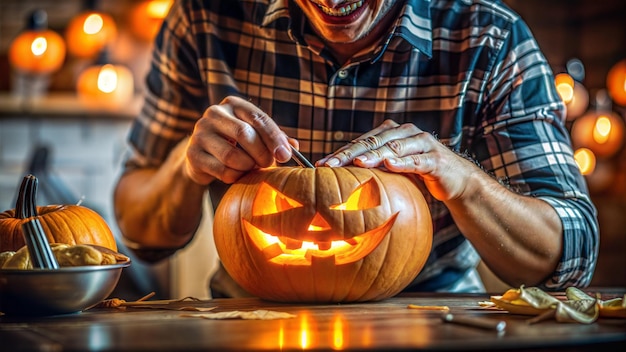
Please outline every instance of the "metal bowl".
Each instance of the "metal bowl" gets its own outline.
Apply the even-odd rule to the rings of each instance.
[[[0,311],[8,315],[19,315],[40,316],[76,313],[94,306],[109,296],[115,288],[119,280],[123,268],[130,266],[130,259],[110,265],[104,265],[65,267],[57,269],[33,269],[29,270],[15,269],[0,269]]]

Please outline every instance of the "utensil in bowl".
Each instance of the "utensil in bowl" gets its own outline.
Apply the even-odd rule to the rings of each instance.
[[[47,269],[58,269],[59,265],[52,251],[40,222],[36,217],[22,224],[22,229],[24,236],[25,242],[29,251],[30,257],[34,268]]]
[[[34,268],[51,269],[58,269],[59,265],[50,247],[44,230],[37,216],[38,212],[36,205],[35,199],[38,186],[38,179],[33,175],[27,175],[22,183],[20,193],[20,202],[28,204],[25,214],[29,220],[23,223],[21,227],[26,245]],[[32,199],[25,199],[29,197]]]

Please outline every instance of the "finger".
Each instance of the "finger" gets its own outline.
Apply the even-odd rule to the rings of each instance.
[[[256,143],[254,139],[246,136],[251,127],[244,122],[233,117],[226,107],[220,106],[213,106],[206,110],[205,118],[200,119],[197,123],[190,141],[191,145],[201,149],[197,151],[204,151],[228,167],[243,171],[251,169],[256,165],[265,165],[272,162],[273,158],[267,151],[264,153],[259,153],[258,149],[265,150],[262,142],[257,138]],[[252,155],[249,151],[237,146],[241,145],[249,145],[252,143],[258,144],[256,155]]]
[[[382,132],[400,126],[394,120],[385,120],[383,123],[370,131],[358,137],[358,138],[343,146],[334,152],[318,160],[315,164],[317,166],[341,166],[352,162],[353,158],[360,154],[357,150],[365,146],[354,146],[360,140],[365,140]],[[336,158],[336,160],[330,160]],[[330,164],[327,162],[331,161]]]
[[[245,172],[228,166],[219,160],[213,155],[207,152],[204,147],[202,147],[198,144],[190,143],[187,152],[185,165],[187,173],[192,180],[199,184],[208,184],[215,179],[218,179],[226,183],[232,183],[241,177]],[[254,165],[254,162],[250,160],[251,169]]]
[[[379,165],[385,158],[400,155],[388,144],[398,139],[402,139],[423,132],[413,124],[407,124],[399,125],[394,122],[385,124],[386,128],[375,135],[371,135],[365,138],[359,138],[351,142],[351,144],[333,154],[325,163],[329,166],[342,166],[354,161],[355,165],[371,167]]]
[[[253,104],[245,100],[232,98],[229,102],[235,116],[248,124],[253,129],[242,128],[241,133],[242,140],[237,139],[240,145],[253,156],[256,160],[260,161],[259,165],[268,166],[274,161],[272,160],[268,163],[265,157],[266,150],[270,153],[272,158],[280,162],[287,162],[291,157],[291,152],[288,138],[271,117]],[[259,140],[263,146],[263,150],[259,150],[260,145]]]
[[[435,169],[435,165],[434,161],[429,154],[416,154],[404,157],[393,157],[384,160],[384,165],[389,171],[399,173],[413,173],[421,175],[425,175],[432,174]]]
[[[356,157],[353,162],[357,166],[367,168],[372,168],[380,166],[386,159],[398,157],[400,156],[389,145],[392,141],[379,148],[374,150],[368,151]]]
[[[300,149],[299,141],[296,139],[289,137],[288,140],[289,144],[293,146],[298,150]]]
[[[389,153],[394,155],[384,160],[384,164],[395,171],[411,172],[418,173],[422,175],[434,172],[436,165],[435,159],[439,157],[440,148],[448,148],[444,146],[431,134],[420,130],[419,132],[407,138],[393,140],[386,144],[386,147],[390,149]]]

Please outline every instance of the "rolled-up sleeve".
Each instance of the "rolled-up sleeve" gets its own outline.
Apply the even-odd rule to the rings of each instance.
[[[560,261],[555,270],[540,286],[549,290],[559,290],[569,286],[585,287],[590,284],[597,261],[599,246],[599,233],[596,210],[590,198],[585,180],[575,162],[569,135],[564,123],[565,108],[556,91],[552,72],[526,25],[522,21],[512,22],[510,34],[494,60],[494,69],[489,81],[483,109],[484,118],[476,136],[476,157],[483,166],[514,191],[544,200],[555,209],[562,222],[563,249]]]

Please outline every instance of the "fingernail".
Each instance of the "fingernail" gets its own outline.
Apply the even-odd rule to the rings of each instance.
[[[327,166],[332,167],[338,166],[340,165],[340,161],[336,158],[330,158],[326,163]]]
[[[396,158],[390,158],[386,160],[389,162],[387,163],[394,165],[398,164],[398,159]]]
[[[282,163],[288,161],[290,157],[290,155],[289,151],[282,145],[277,147],[274,151],[275,159],[276,157],[277,161]]]
[[[355,158],[355,159],[359,160],[361,162],[366,162],[368,159],[369,158],[365,155],[361,155]]]

